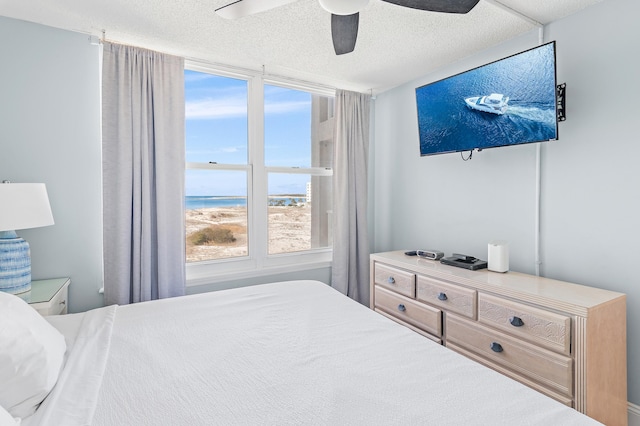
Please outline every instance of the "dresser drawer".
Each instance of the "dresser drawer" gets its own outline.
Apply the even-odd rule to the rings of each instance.
[[[388,266],[376,263],[375,266],[375,284],[385,287],[411,298],[415,298],[415,274]]]
[[[479,355],[489,361],[505,367],[517,374],[525,376],[544,386],[569,397],[573,395],[573,363],[572,359],[547,350],[454,315],[446,315],[446,341],[454,344]]]
[[[543,347],[568,355],[570,354],[570,337],[571,321],[569,317],[483,293],[478,293],[478,321],[504,331],[515,336],[523,338]]]
[[[575,408],[573,397],[564,395],[561,394],[528,378],[498,364],[488,360],[482,356],[467,350],[448,341],[447,347],[452,350],[461,354],[502,374],[520,382],[536,390],[541,393],[562,403],[570,407]]]
[[[442,337],[442,315],[440,310],[417,302],[413,300],[377,286],[375,288],[375,308],[429,333],[438,337]]]
[[[476,291],[471,289],[446,283],[432,278],[418,275],[417,282],[416,298],[427,303],[440,307],[449,312],[454,312],[470,318],[475,319],[476,313]]]

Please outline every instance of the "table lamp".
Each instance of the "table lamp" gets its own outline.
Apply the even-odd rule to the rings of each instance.
[[[41,227],[55,224],[53,218],[45,185],[41,183],[10,183],[6,181],[0,183],[0,291],[16,294],[24,293],[31,289],[31,262],[29,244],[23,239],[17,236],[15,230]]]

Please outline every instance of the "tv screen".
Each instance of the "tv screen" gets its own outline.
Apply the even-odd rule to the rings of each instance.
[[[540,46],[421,87],[416,88],[416,96],[421,156],[437,154],[553,140],[558,138],[557,123],[555,41]]]

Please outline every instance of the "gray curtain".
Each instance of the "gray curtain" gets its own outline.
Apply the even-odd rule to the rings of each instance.
[[[183,295],[185,290],[184,182],[185,153],[184,148],[184,59],[134,47],[105,43],[103,58],[102,102],[103,184],[104,284],[105,304],[125,304],[161,298]]]
[[[339,90],[336,93],[336,113],[334,137],[335,151],[333,180],[334,184],[333,254],[332,267],[332,286],[348,296],[365,305],[369,305],[369,249],[367,231],[367,170],[370,116],[370,95]]]

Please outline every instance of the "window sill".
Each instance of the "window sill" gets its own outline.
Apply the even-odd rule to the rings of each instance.
[[[218,263],[186,265],[187,276],[186,283],[187,288],[192,287],[222,283],[230,281],[297,272],[331,267],[331,252],[324,256],[316,256],[312,259],[283,264],[265,265],[258,267],[255,262],[241,262],[242,266],[239,265],[235,268],[220,268]]]

